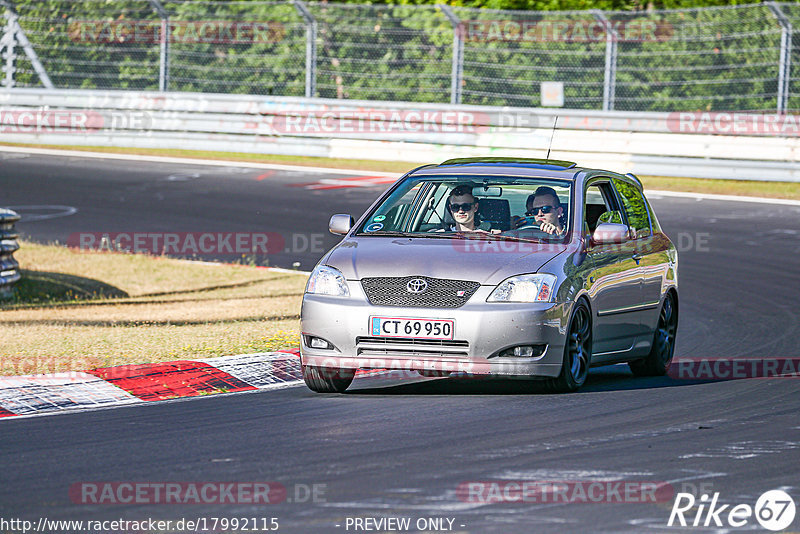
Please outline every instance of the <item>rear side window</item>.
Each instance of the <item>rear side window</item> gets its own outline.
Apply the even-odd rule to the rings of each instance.
[[[620,195],[634,238],[643,238],[651,235],[650,224],[647,207],[645,203],[641,192],[633,185],[618,179],[613,179],[615,186]]]
[[[590,233],[593,233],[597,226],[602,223],[624,223],[621,213],[616,205],[613,192],[611,185],[607,182],[603,181],[593,183],[587,187],[585,201],[585,223]]]

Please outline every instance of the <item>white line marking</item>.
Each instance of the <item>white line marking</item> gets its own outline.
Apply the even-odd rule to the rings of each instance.
[[[60,205],[21,205],[19,206],[6,206],[7,208],[19,213],[22,218],[19,222],[30,222],[70,216],[78,212],[76,207]],[[30,214],[26,214],[27,211],[41,211],[44,210],[53,210],[57,213]]]
[[[800,206],[800,200],[798,200],[744,196],[686,192],[654,190],[645,189],[646,196],[651,199],[657,196],[661,196],[694,199],[698,201],[707,200],[731,201],[740,202],[747,202],[796,206]],[[758,185],[758,182],[753,182],[754,185]]]
[[[492,477],[507,480],[577,480],[600,481],[617,481],[637,477],[653,476],[653,472],[647,471],[617,472],[613,471],[589,470],[538,469],[530,471],[522,471],[506,470],[497,475]]]
[[[331,168],[304,166],[259,163],[243,161],[221,160],[214,160],[159,156],[124,154],[102,153],[54,149],[45,149],[25,147],[4,146],[0,145],[0,152],[25,153],[41,155],[102,159],[109,159],[133,161],[145,161],[161,163],[173,163],[225,167],[236,166],[240,167],[330,174],[384,176],[398,178],[402,173],[384,173],[372,171],[356,170],[350,170]],[[416,167],[414,163],[409,163],[409,169]],[[270,154],[264,154],[266,158]]]
[[[276,267],[258,266],[255,268],[268,270],[281,273],[300,274],[307,276],[311,275],[311,271],[303,271]],[[175,258],[170,258],[180,261],[203,265],[215,266],[236,265],[242,265],[240,264],[195,260],[191,260]]]

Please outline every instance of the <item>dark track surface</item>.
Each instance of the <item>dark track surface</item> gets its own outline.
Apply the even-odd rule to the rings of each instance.
[[[25,206],[65,206],[77,208],[77,213],[67,216],[20,222],[17,227],[25,236],[36,240],[66,243],[71,235],[82,232],[266,232],[278,234],[289,251],[257,257],[258,263],[286,267],[299,260],[301,269],[310,270],[316,262],[338,239],[327,231],[330,214],[349,211],[358,216],[385,186],[326,190],[309,190],[295,185],[317,181],[322,178],[340,179],[349,177],[341,174],[311,175],[295,171],[271,171],[232,165],[227,167],[42,156],[19,158],[0,152],[0,204],[17,208],[22,217],[57,214],[60,210],[43,208],[33,209]],[[237,255],[198,254],[198,259],[216,259],[230,262],[239,260]]]
[[[742,380],[700,383],[663,378],[635,379],[623,366],[592,370],[587,387],[572,395],[546,395],[524,383],[436,380],[407,384],[374,381],[342,396],[320,396],[301,387],[239,395],[217,396],[97,411],[0,422],[0,517],[95,519],[170,519],[201,517],[278,517],[282,532],[345,532],[345,517],[355,517],[443,517],[454,518],[454,532],[636,532],[665,530],[673,499],[657,504],[472,504],[457,499],[456,489],[461,482],[488,480],[609,480],[670,482],[676,491],[720,492],[720,503],[752,504],[763,491],[780,488],[800,500],[800,394],[797,379]],[[0,206],[55,204],[78,207],[78,214],[19,225],[32,239],[65,239],[70,232],[111,230],[194,231],[209,229],[323,233],[330,213],[349,211],[357,216],[382,188],[342,189],[312,192],[286,184],[315,181],[318,177],[280,171],[260,182],[252,179],[265,171],[33,156],[0,161]],[[797,298],[800,285],[800,207],[650,197],[663,226],[680,248],[680,318],[677,358],[743,357],[800,357]],[[277,481],[290,488],[295,484],[326,484],[324,502],[271,505],[159,505],[93,506],[72,504],[67,493],[71,484],[84,481]],[[279,265],[299,259],[309,269],[320,254],[307,253],[271,262]],[[201,175],[186,181],[164,180],[177,173]],[[800,517],[789,530],[800,530]],[[749,529],[761,530],[752,518]]]

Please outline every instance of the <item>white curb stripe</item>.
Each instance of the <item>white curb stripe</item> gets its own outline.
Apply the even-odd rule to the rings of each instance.
[[[0,377],[0,406],[18,415],[59,411],[75,408],[82,408],[137,403],[142,401],[119,388],[95,376],[81,372],[65,372],[52,374],[9,377]]]
[[[293,354],[281,352],[261,353],[192,360],[194,361],[208,364],[234,377],[260,389],[273,389],[279,387],[291,387],[303,384],[299,358]]]

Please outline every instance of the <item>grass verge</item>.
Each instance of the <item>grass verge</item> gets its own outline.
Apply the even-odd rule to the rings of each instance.
[[[200,358],[279,349],[298,345],[300,304],[306,277],[300,274],[276,272],[249,266],[204,264],[166,258],[130,254],[79,252],[59,246],[23,242],[15,256],[25,268],[13,299],[0,302],[0,339],[4,340],[0,363],[0,375],[11,375],[77,371],[106,366]]]
[[[79,146],[47,146],[43,145],[2,143],[7,146],[15,146],[97,152],[208,159],[255,163],[297,165],[382,172],[403,173],[420,165],[416,163],[397,161],[380,161],[361,159],[338,159],[315,157],[250,154],[230,152],[200,151],[168,149],[152,149]],[[800,183],[792,182],[770,182],[735,180],[724,180],[653,176],[639,176],[647,189],[733,195],[754,196],[800,200]]]

